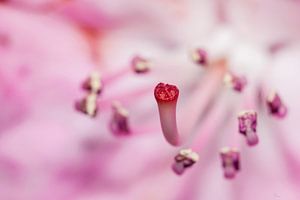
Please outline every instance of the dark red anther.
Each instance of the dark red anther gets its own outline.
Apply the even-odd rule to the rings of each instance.
[[[179,175],[183,174],[186,169],[192,166],[198,161],[199,157],[197,153],[192,151],[191,149],[183,149],[175,156],[174,161],[175,159],[175,163],[173,163],[172,168],[175,173]]]
[[[280,97],[276,92],[272,92],[267,98],[267,105],[270,113],[275,116],[282,118],[286,116],[287,112],[287,108],[283,103]]]
[[[256,145],[258,142],[258,137],[256,132],[257,122],[257,114],[255,111],[251,110],[246,110],[248,111],[242,111],[238,116],[239,128],[239,132],[245,136],[247,140],[247,143],[251,146]]]
[[[238,92],[242,92],[244,88],[247,84],[247,79],[243,76],[237,76],[232,73],[226,73],[224,77],[224,81],[225,85],[226,85],[231,88]]]
[[[234,178],[236,174],[240,169],[240,154],[238,150],[234,148],[225,147],[221,149],[220,154],[221,160],[222,162],[222,166],[224,170],[224,177],[230,179]]]

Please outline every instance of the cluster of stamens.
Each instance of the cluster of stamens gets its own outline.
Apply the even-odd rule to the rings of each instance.
[[[281,118],[286,116],[287,112],[287,108],[283,103],[281,99],[277,93],[276,92],[272,92],[267,98],[267,102],[266,102],[270,113],[273,115]]]
[[[176,146],[177,142],[178,134],[176,126],[176,118],[175,113],[176,103],[179,96],[179,89],[174,85],[160,83],[155,87],[154,94],[158,105],[162,129],[165,137],[169,143]],[[258,144],[258,137],[256,132],[257,124],[257,113],[253,110],[242,111],[238,116],[239,128],[239,133],[243,134],[246,138],[248,145],[252,146]],[[224,147],[220,152],[220,156],[222,161],[222,165],[224,169],[224,174],[225,178],[234,178],[236,173],[240,170],[240,152],[235,148]],[[175,163],[171,166],[174,172],[179,175],[183,174],[186,169],[191,167],[198,159],[198,154],[189,149],[184,149],[175,156]],[[237,92],[242,92],[247,84],[247,79],[243,76],[238,76],[228,71],[223,77],[225,84]],[[213,66],[222,63],[220,62],[211,62],[208,64],[208,60],[206,52],[201,49],[196,49],[192,55],[193,61],[201,65],[207,66],[207,65]],[[270,97],[268,104],[272,113],[278,113],[281,108],[282,104],[278,96],[275,95],[272,99]]]
[[[258,137],[256,132],[257,122],[257,114],[255,111],[251,110],[246,110],[248,111],[243,111],[239,113],[238,117],[239,125],[239,132],[245,136],[247,141],[248,145],[252,146],[258,144]]]
[[[176,125],[176,105],[179,94],[178,88],[175,85],[160,83],[155,88],[154,95],[157,102],[160,114],[160,118],[163,132],[165,137],[170,144],[176,146],[181,145],[181,140]],[[99,73],[92,73],[90,77],[83,83],[82,87],[87,93],[86,97],[76,103],[76,108],[82,112],[92,117],[95,117],[97,113],[97,99],[101,92],[103,87]],[[258,144],[258,137],[256,132],[257,124],[257,113],[253,110],[247,110],[239,113],[238,118],[238,122],[239,133],[245,136],[248,145],[252,146]],[[117,135],[129,135],[131,132],[129,124],[129,111],[117,101],[112,104],[112,116],[110,122],[110,130]],[[220,156],[224,173],[224,177],[230,179],[234,178],[237,172],[240,171],[240,154],[237,148],[223,147],[220,152]],[[191,149],[182,149],[174,158],[174,162],[172,166],[173,171],[179,175],[183,174],[185,170],[193,166],[199,160],[199,155]],[[277,93],[273,93],[267,97],[266,103],[271,114],[280,117],[286,116],[287,110]],[[237,92],[242,92],[247,84],[246,78],[242,76],[238,76],[228,71],[224,76],[222,75],[225,84]],[[131,68],[137,73],[144,73],[149,71],[149,61],[139,56],[135,56],[131,61]],[[192,58],[195,63],[204,66],[213,66],[213,62],[208,62],[207,52],[202,49],[195,49],[192,54]]]
[[[103,88],[101,80],[99,73],[95,72],[94,72],[83,82],[82,87],[87,93],[86,97],[78,101],[77,101],[75,105],[77,110],[91,117],[95,117],[97,114],[98,109],[97,100]]]
[[[113,112],[112,117],[110,123],[110,128],[113,133],[117,135],[129,135],[131,131],[130,130],[129,124],[128,120],[129,114],[128,110],[123,107],[120,102],[116,101],[117,102],[113,102],[112,107]]]
[[[236,91],[238,92],[242,92],[247,83],[247,81],[245,77],[243,76],[237,76],[232,73],[229,72],[225,74],[224,78],[224,82],[227,87],[231,88]]]
[[[189,168],[197,162],[199,158],[198,154],[190,149],[183,149],[174,157],[175,162],[172,167],[173,171],[177,174],[179,175],[183,174],[186,169]]]
[[[240,155],[239,151],[235,148],[223,147],[220,152],[220,157],[222,162],[222,166],[224,171],[224,177],[230,179],[234,178],[236,174],[240,169]]]

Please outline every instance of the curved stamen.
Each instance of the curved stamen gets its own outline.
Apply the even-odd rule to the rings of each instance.
[[[205,78],[202,85],[199,87],[197,89],[191,97],[189,102],[186,105],[185,114],[180,116],[180,126],[178,130],[177,126],[176,115],[176,110],[177,100],[179,95],[179,91],[176,86],[162,83],[158,84],[155,89],[154,93],[158,106],[160,118],[161,126],[164,135],[167,141],[172,145],[177,146],[184,142],[187,135],[191,133],[195,127],[199,118],[209,102],[211,101],[211,99],[217,91],[226,68],[226,64],[225,60],[218,60],[217,62],[213,63],[211,69],[209,69]]]

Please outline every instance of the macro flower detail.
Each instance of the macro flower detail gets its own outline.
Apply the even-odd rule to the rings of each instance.
[[[222,148],[220,152],[220,156],[224,173],[224,177],[228,179],[230,179],[234,178],[237,172],[240,171],[240,154],[238,150],[235,148],[226,147]]]
[[[257,122],[257,114],[255,111],[251,110],[246,110],[248,111],[243,111],[239,113],[238,118],[238,120],[239,132],[245,136],[247,141],[248,145],[253,146],[257,144],[259,140],[256,132]]]
[[[140,73],[144,73],[148,72],[150,68],[150,64],[148,60],[142,57],[137,55],[132,58],[131,64],[132,68],[135,71],[133,72]]]
[[[196,49],[194,49],[191,54],[192,59],[195,63],[203,66],[207,66],[208,62],[207,53],[204,49],[198,48]]]
[[[183,149],[175,156],[174,160],[175,162],[172,166],[173,171],[178,175],[180,175],[184,173],[186,169],[191,167],[192,166],[198,161],[199,157],[199,155],[195,152],[191,150],[193,149]]]
[[[243,76],[239,76],[235,75],[232,73],[229,72],[225,74],[224,78],[224,82],[227,87],[231,88],[236,91],[238,92],[242,92],[243,91],[245,86],[246,86],[247,82],[246,78]]]
[[[127,109],[122,106],[120,102],[116,101],[112,103],[112,117],[110,123],[110,130],[116,135],[129,135],[131,132],[128,119],[129,117],[129,113]]]
[[[299,1],[287,0],[276,1],[266,0],[217,0],[213,1],[197,0],[165,0],[161,1],[117,0],[0,0],[0,101],[1,105],[0,120],[1,141],[0,150],[0,200],[149,200],[254,200],[300,200],[300,166],[299,135],[295,129],[300,117],[299,95],[295,91],[300,85],[299,73],[300,53],[300,22]]]
[[[285,117],[287,113],[287,108],[283,102],[282,101],[280,97],[277,92],[273,92],[269,94],[266,101],[269,112],[274,116],[281,118]]]

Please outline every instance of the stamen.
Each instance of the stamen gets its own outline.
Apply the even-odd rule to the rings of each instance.
[[[236,174],[240,169],[240,155],[239,151],[235,148],[223,147],[220,152],[220,157],[222,162],[222,166],[224,170],[224,176],[225,178],[230,179],[234,178]]]
[[[205,50],[198,48],[194,50],[193,51],[191,55],[193,61],[198,64],[203,66],[207,66],[208,62],[207,56],[207,52]]]
[[[274,116],[281,118],[285,117],[287,113],[287,108],[282,101],[278,94],[279,93],[273,92],[267,97],[267,102],[266,102],[270,113]]]
[[[177,174],[179,175],[183,174],[186,169],[189,168],[196,163],[199,159],[199,155],[195,152],[194,152],[190,149],[183,149],[174,157],[175,162],[172,166],[173,171]]]
[[[144,73],[148,72],[150,68],[150,64],[149,61],[144,58],[140,56],[137,56],[133,57],[133,58],[131,62],[131,66],[133,70],[137,73]]]
[[[110,128],[113,133],[117,135],[129,135],[131,132],[128,122],[129,112],[120,104],[121,103],[117,101],[112,104],[113,113],[112,118],[110,124]]]
[[[247,81],[245,77],[243,76],[237,76],[232,73],[229,73],[229,72],[224,75],[224,82],[226,86],[231,88],[238,92],[242,92],[247,83]]]
[[[245,136],[247,140],[248,145],[252,146],[258,144],[258,137],[256,132],[257,122],[257,114],[256,112],[252,110],[247,110],[249,111],[243,111],[238,115],[239,127],[239,132]]]
[[[82,86],[83,88],[84,89],[88,91],[96,94],[100,94],[103,88],[103,84],[102,83],[100,74],[97,72],[92,72],[89,78],[84,82]]]
[[[174,146],[179,145],[179,137],[177,129],[176,116],[176,110],[177,100],[179,95],[179,91],[177,87],[173,85],[163,83],[159,83],[155,88],[154,93],[158,106],[159,111],[162,130],[165,137],[168,142]]]
[[[97,104],[97,95],[93,93],[90,93],[83,99],[75,103],[75,108],[79,111],[85,114],[86,114],[91,117],[95,117],[97,114],[98,109]]]

